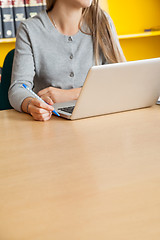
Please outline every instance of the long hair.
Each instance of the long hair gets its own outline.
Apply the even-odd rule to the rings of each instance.
[[[87,25],[89,28],[91,36],[92,35],[94,51],[95,61],[97,65],[99,62],[101,52],[102,53],[107,62],[112,63],[122,62],[126,61],[126,60],[121,49],[119,42],[115,36],[113,32],[113,27],[115,26],[111,26],[111,24],[109,18],[100,7],[99,4],[99,0],[93,0],[91,6],[87,8],[83,9],[83,13],[82,15],[81,22],[84,21]],[[52,10],[56,1],[57,0],[46,0],[47,10],[48,11]],[[84,33],[89,34],[85,32],[84,32],[80,27],[80,30]]]

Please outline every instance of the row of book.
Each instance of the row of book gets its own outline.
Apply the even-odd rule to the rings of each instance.
[[[32,17],[36,15],[38,13],[46,8],[46,1],[44,0],[0,0],[0,38],[14,38],[16,35],[16,33],[21,22],[30,17]]]

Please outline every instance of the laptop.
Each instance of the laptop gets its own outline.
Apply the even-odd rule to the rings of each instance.
[[[54,104],[55,110],[59,113],[61,117],[73,120],[113,113],[148,107],[155,105],[160,95],[160,58],[154,58],[152,59],[142,60],[119,63],[110,64],[97,66],[93,66],[89,71],[77,101],[58,103]]]

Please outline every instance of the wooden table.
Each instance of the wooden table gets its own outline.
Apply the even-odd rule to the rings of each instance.
[[[28,115],[9,110],[0,112],[0,236],[0,240],[160,240],[160,106],[155,107],[81,120],[71,121],[55,117],[47,122],[36,122]]]

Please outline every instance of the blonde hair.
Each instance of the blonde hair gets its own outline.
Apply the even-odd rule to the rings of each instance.
[[[119,42],[115,36],[113,32],[113,27],[115,26],[111,26],[111,22],[109,20],[109,15],[105,14],[103,10],[100,8],[99,4],[99,0],[93,0],[91,6],[87,8],[83,9],[83,15],[82,13],[81,23],[83,19],[84,20],[90,30],[90,34],[92,35],[94,51],[95,61],[97,65],[99,62],[100,57],[100,53],[102,53],[107,62],[111,63],[122,62],[126,61],[126,60],[121,49]],[[47,11],[51,11],[53,8],[56,1],[57,0],[46,0],[47,7]],[[84,33],[88,34],[89,33],[84,32],[80,27],[80,30]]]

